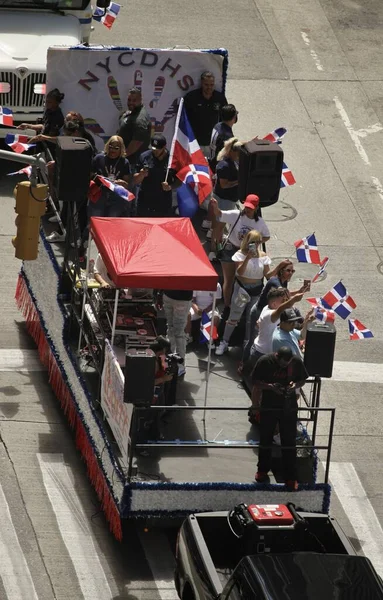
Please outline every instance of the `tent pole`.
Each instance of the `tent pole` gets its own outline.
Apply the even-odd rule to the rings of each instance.
[[[86,292],[88,287],[89,265],[90,258],[91,252],[91,244],[92,236],[89,232],[89,237],[87,253],[87,258],[85,278],[85,282],[80,282],[83,289],[83,294],[81,314],[79,339],[78,346],[78,354],[80,353],[82,340],[83,322],[85,309],[86,299]]]
[[[120,289],[116,288],[115,295],[115,300],[113,318],[112,330],[111,341],[111,346],[113,346],[115,334],[116,323],[118,306],[119,290]]]
[[[202,421],[205,422],[205,418],[207,402],[208,387],[210,371],[211,361],[212,345],[213,341],[212,336],[214,329],[215,312],[216,304],[216,290],[213,295],[212,313],[211,324],[211,335],[209,336],[208,357],[208,361],[206,374],[205,391],[204,405],[205,409],[203,413],[203,417]]]

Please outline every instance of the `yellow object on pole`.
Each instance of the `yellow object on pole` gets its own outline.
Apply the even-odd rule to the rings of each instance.
[[[24,260],[35,260],[38,255],[38,248],[40,225],[40,219],[45,214],[46,208],[46,200],[48,193],[48,186],[44,184],[39,184],[33,187],[30,182],[25,182],[18,183],[14,190],[14,196],[16,200],[15,211],[17,215],[15,223],[17,227],[17,235],[12,239],[12,243],[15,248],[15,257]]]

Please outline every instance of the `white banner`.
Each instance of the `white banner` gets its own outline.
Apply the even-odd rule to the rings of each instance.
[[[72,110],[81,113],[89,130],[94,136],[98,148],[102,150],[105,140],[117,132],[120,115],[126,110],[126,102],[128,91],[133,85],[142,89],[143,102],[151,117],[154,132],[164,133],[170,145],[173,134],[178,99],[192,89],[200,87],[200,74],[207,69],[214,74],[216,81],[216,90],[223,90],[226,74],[227,53],[224,49],[211,51],[207,50],[138,49],[106,47],[68,48],[53,47],[48,49],[47,70],[47,91],[57,88],[66,95],[62,105],[63,114]]]
[[[129,434],[133,405],[124,402],[124,376],[112,347],[107,339],[105,349],[105,358],[102,376],[101,389],[101,406],[120,450],[124,462],[127,467],[128,457]]]

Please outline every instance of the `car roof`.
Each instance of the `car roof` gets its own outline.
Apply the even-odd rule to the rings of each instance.
[[[358,556],[298,552],[286,554],[271,554],[255,555],[247,557],[247,570],[261,599],[274,600],[357,600],[361,598],[368,600],[374,600],[383,599],[383,584],[367,558]]]

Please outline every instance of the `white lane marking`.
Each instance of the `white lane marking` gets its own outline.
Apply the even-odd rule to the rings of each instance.
[[[362,128],[358,130],[355,130],[355,132],[358,136],[363,138],[370,134],[377,133],[383,130],[383,126],[378,122],[366,128]]]
[[[156,587],[154,591],[153,595],[142,597],[143,600],[155,600],[159,595],[160,600],[179,600],[174,583],[174,557],[171,551],[166,537],[158,531],[152,530],[147,532],[139,531],[138,535],[148,563],[151,570]],[[130,585],[126,587],[130,590]]]
[[[75,489],[67,467],[64,463],[64,457],[60,454],[37,454],[45,488],[55,514],[60,532],[74,567],[83,596],[84,600],[111,600],[113,596],[98,555],[88,523],[87,517],[84,512]]]
[[[312,49],[310,49],[310,54],[313,59],[318,70],[323,71],[324,69],[316,52]],[[306,32],[301,31],[301,35],[304,42],[307,46],[310,46],[311,44],[310,40]]]
[[[383,186],[379,179],[377,177],[371,176],[372,182],[378,193],[381,199],[383,200]]]
[[[37,350],[4,349],[0,349],[0,371],[42,371],[46,370],[40,361]]]
[[[344,463],[332,462],[330,469],[330,480],[346,514],[349,518],[352,526],[361,544],[363,552],[372,562],[379,575],[383,577],[383,531],[378,519],[352,463]]]
[[[345,126],[348,131],[358,153],[363,161],[367,165],[371,165],[367,154],[363,147],[358,134],[352,126],[351,122],[345,109],[337,96],[335,96],[334,100],[336,107]]]
[[[0,513],[1,517],[0,536],[0,575],[8,600],[38,600],[38,598],[28,565],[18,539],[12,520],[8,504],[5,497],[2,487],[0,485]]]
[[[339,361],[334,361],[332,378],[331,379],[335,381],[339,381],[363,383],[372,383],[383,384],[383,363],[344,362]]]

